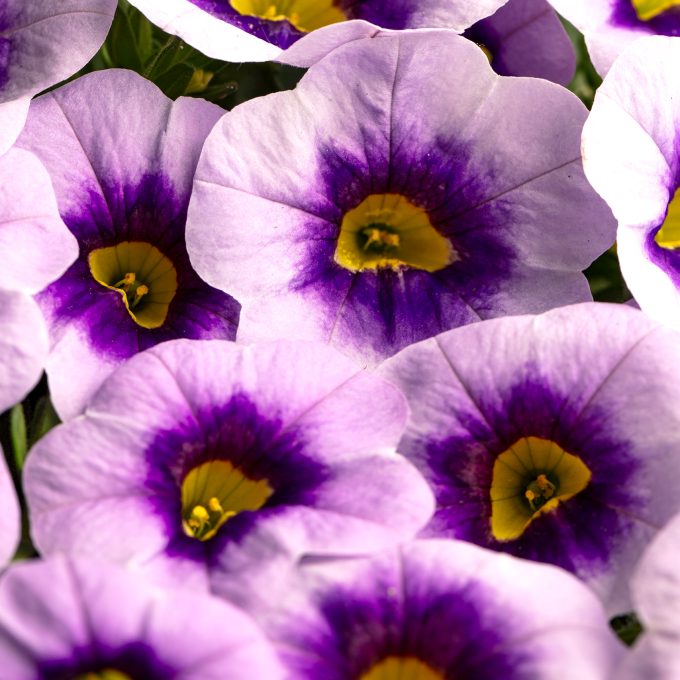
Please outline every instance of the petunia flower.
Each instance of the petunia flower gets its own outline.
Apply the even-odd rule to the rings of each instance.
[[[145,569],[158,582],[210,589],[247,607],[258,607],[261,599],[269,604],[294,560],[307,551],[345,554],[379,548],[413,536],[428,521],[433,509],[432,495],[422,477],[407,460],[393,452],[406,420],[406,402],[396,388],[369,374],[332,349],[309,343],[274,343],[246,348],[226,341],[175,341],[157,346],[137,356],[118,369],[94,396],[84,415],[52,430],[30,452],[24,474],[34,542],[43,554],[93,555]]]
[[[309,66],[326,53],[347,42],[371,36],[379,29],[444,28],[461,32],[477,21],[493,13],[508,0],[162,0],[131,0],[131,4],[138,8],[154,23],[167,32],[178,36],[208,56],[227,61],[264,61],[278,59],[300,66]],[[297,46],[289,54],[285,51],[293,45]]]
[[[591,299],[582,271],[613,239],[613,221],[605,205],[588,186],[580,166],[580,133],[587,111],[572,93],[539,79],[504,78],[494,74],[481,50],[467,40],[447,31],[386,34],[346,45],[309,70],[296,90],[249,101],[226,115],[207,139],[198,168],[187,223],[187,246],[195,268],[210,284],[233,293],[244,306],[237,339],[244,341],[290,337],[325,341],[364,362],[375,363],[409,344],[457,326],[505,314],[543,311],[553,306]]]
[[[680,343],[676,333],[650,320],[641,312],[627,306],[590,303],[557,309],[540,316],[523,316],[489,321],[451,331],[408,348],[382,366],[378,372],[404,390],[413,413],[398,449],[419,468],[429,482],[437,500],[437,511],[421,535],[467,540],[489,548],[565,568],[592,585],[614,615],[629,608],[627,580],[642,548],[680,507],[680,498],[668,481],[680,473],[680,414],[676,406],[680,397]]]
[[[47,167],[56,192],[61,215],[80,245],[80,256],[64,275],[37,298],[49,324],[52,347],[46,368],[53,402],[62,419],[76,415],[108,374],[119,364],[141,350],[175,337],[234,339],[240,306],[232,297],[205,284],[190,266],[184,239],[185,220],[194,171],[205,136],[223,112],[216,106],[198,99],[182,98],[173,103],[148,81],[130,71],[110,70],[87,75],[34,101],[19,145],[36,153]]]
[[[86,680],[233,680],[278,680],[283,677],[281,667],[270,644],[247,614],[215,598],[199,593],[154,591],[139,577],[112,565],[86,560],[71,560],[61,557],[46,561],[23,562],[14,566],[0,578],[0,665],[4,677],[14,680],[60,680],[76,678]]]
[[[680,56],[680,41],[664,37],[642,38],[627,49],[612,68],[596,95],[594,106],[583,132],[584,167],[591,184],[608,203],[618,221],[617,248],[622,272],[627,284],[643,311],[676,329],[680,329],[680,196],[680,163],[677,152],[680,141],[680,77],[675,66]]]
[[[465,31],[465,36],[482,46],[490,60],[493,68],[499,75],[540,77],[567,86],[574,75],[576,63],[575,52],[571,41],[554,10],[546,0],[510,0],[491,16],[478,22]]]
[[[116,7],[116,0],[41,0],[37,2],[22,0],[3,0],[0,4],[0,154],[5,153],[17,138],[24,124],[31,99],[35,95],[74,74],[86,64],[102,45],[111,25]]]
[[[540,678],[544,680],[560,680],[565,677],[596,680],[608,677],[622,651],[607,625],[602,607],[587,587],[562,570],[498,554],[458,541],[428,540],[412,542],[369,558],[302,562],[296,586],[263,624],[280,653],[290,680],[456,680],[462,678],[484,680]]]
[[[625,680],[635,680],[646,677],[662,680],[672,680],[680,675],[680,580],[677,567],[680,556],[680,515],[673,518],[659,533],[644,553],[636,569],[631,582],[632,597],[634,609],[642,624],[643,632],[615,675]]]
[[[668,36],[680,36],[680,4],[675,0],[549,0],[552,6],[584,34],[590,57],[597,71],[604,77],[617,57],[629,44],[643,36],[655,35]]]

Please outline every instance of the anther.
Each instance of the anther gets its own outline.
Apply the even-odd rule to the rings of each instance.
[[[208,502],[208,507],[211,512],[225,513],[221,505],[219,501],[216,497],[211,497]]]
[[[126,292],[134,285],[136,281],[136,277],[135,273],[126,273],[122,279],[113,285],[113,287],[121,289]]]
[[[145,285],[142,284],[137,287],[134,293],[134,298],[130,301],[128,297],[130,308],[134,309],[138,305],[141,300],[143,296],[149,293],[149,288]]]
[[[363,246],[363,250],[368,250],[376,247],[381,248],[392,248],[400,246],[400,239],[398,234],[394,233],[374,227],[363,230],[363,234],[367,238]]]
[[[192,510],[191,514],[192,518],[197,520],[200,522],[204,522],[209,520],[209,514],[207,510],[201,505],[196,505]]]

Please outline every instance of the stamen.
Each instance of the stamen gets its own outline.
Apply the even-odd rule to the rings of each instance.
[[[130,272],[125,274],[124,278],[119,281],[113,285],[113,287],[121,289],[127,292],[132,285],[136,282],[136,274]]]
[[[544,473],[538,474],[535,480],[529,484],[524,494],[531,508],[534,512],[541,508],[547,502],[553,497],[556,489],[556,485],[552,483]]]
[[[202,505],[198,505],[193,508],[191,513],[192,517],[200,521],[209,521],[209,513]]]
[[[370,225],[360,232],[360,236],[366,239],[363,245],[363,250],[385,250],[389,248],[397,248],[400,243],[399,235],[382,228],[371,226]]]
[[[536,483],[542,493],[544,497],[549,498],[553,496],[556,487],[547,478],[545,474],[540,474],[537,478]]]
[[[214,512],[224,513],[222,506],[219,501],[216,497],[211,497],[208,502],[208,506],[211,511]]]
[[[133,309],[138,305],[144,295],[146,295],[149,293],[149,289],[146,285],[142,285],[138,285],[134,293],[134,297],[132,301],[129,301],[130,308]]]

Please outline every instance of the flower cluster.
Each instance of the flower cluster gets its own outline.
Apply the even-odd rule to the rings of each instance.
[[[680,3],[667,0],[125,0],[0,1],[0,541],[0,676],[9,680],[525,680],[675,678],[680,674],[680,577],[680,498],[671,481],[680,474],[680,141]]]

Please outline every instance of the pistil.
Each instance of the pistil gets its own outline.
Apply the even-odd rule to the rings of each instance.
[[[529,484],[525,492],[525,497],[534,513],[555,495],[556,485],[549,480],[545,474],[539,474],[534,481]]]

